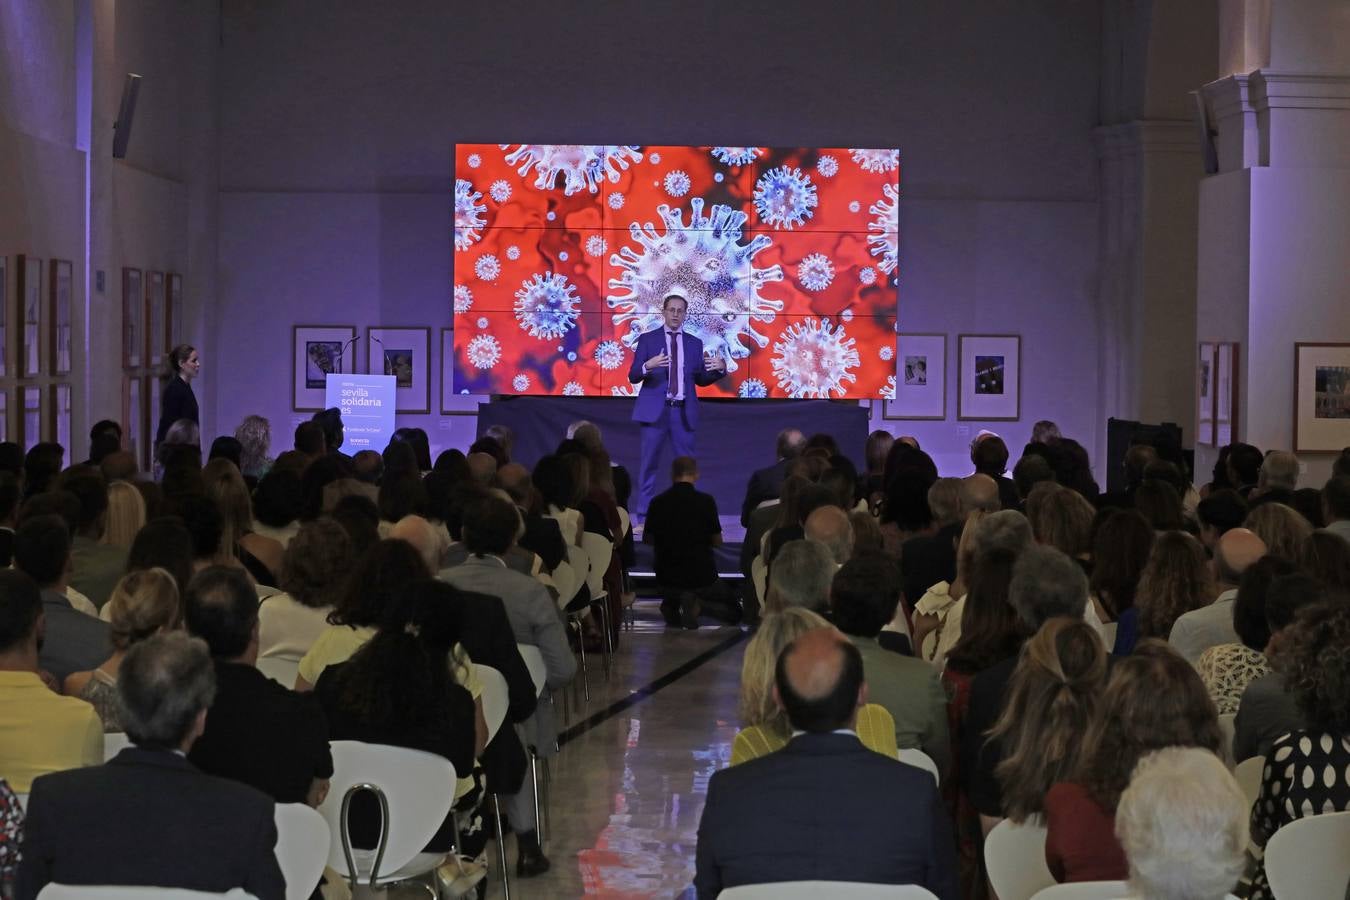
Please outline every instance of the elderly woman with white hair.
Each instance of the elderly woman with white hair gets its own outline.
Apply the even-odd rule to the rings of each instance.
[[[1248,836],[1248,803],[1235,779],[1214,753],[1196,747],[1168,747],[1145,756],[1138,764],[1117,808],[1115,829],[1128,860],[1131,897],[1140,900],[1222,900],[1233,890],[1243,870]]]

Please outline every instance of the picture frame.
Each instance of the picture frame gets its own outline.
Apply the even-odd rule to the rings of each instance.
[[[158,366],[162,361],[168,349],[165,345],[169,339],[166,323],[166,303],[168,302],[165,272],[149,272],[146,281],[146,310],[145,314],[146,352],[145,358],[149,366]]]
[[[958,420],[991,421],[1015,421],[1020,419],[1020,335],[994,334],[987,335],[961,334],[958,338],[958,365],[959,375]]]
[[[8,390],[0,389],[0,441],[8,441],[10,438],[10,433],[8,409]]]
[[[73,333],[73,263],[67,260],[51,260],[49,272],[49,320],[51,324],[49,351],[51,375],[68,375],[73,369],[72,351]]]
[[[396,411],[403,413],[430,413],[430,327],[371,327],[367,329],[367,373],[372,374],[390,374],[396,376]]]
[[[357,329],[355,325],[294,325],[293,330],[292,385],[292,410],[298,412],[324,409],[326,379],[327,374],[356,372],[356,355],[355,348]]]
[[[142,376],[128,375],[123,377],[122,400],[122,425],[126,449],[132,453],[143,471],[149,471],[149,458],[147,446],[142,388],[143,382]]]
[[[1338,453],[1350,444],[1350,343],[1310,343],[1300,342],[1295,344],[1294,449],[1295,453]]]
[[[157,436],[159,420],[161,413],[161,395],[164,383],[158,375],[152,374],[146,378],[143,396],[145,400],[145,430],[144,443],[148,452],[153,454],[154,440]]]
[[[19,407],[18,412],[18,442],[26,452],[42,439],[42,428],[44,419],[41,388],[33,385],[21,385],[18,390]],[[65,447],[69,452],[69,445]]]
[[[1239,346],[1234,342],[1221,342],[1216,344],[1215,383],[1215,445],[1221,447],[1232,443],[1238,431],[1239,389],[1238,376]]]
[[[72,446],[71,440],[72,432],[72,399],[71,384],[62,384],[50,385],[49,421],[48,430],[52,438],[69,452]]]
[[[167,302],[165,332],[165,348],[166,352],[183,342],[184,315],[183,306],[183,278],[181,274],[175,273],[168,273],[167,280]]]
[[[945,388],[947,334],[942,333],[897,334],[896,351],[896,388],[894,397],[882,398],[882,419],[887,420],[944,420],[948,416]]]
[[[1213,446],[1215,439],[1215,390],[1217,345],[1211,342],[1200,342],[1199,347],[1197,369],[1197,424],[1195,441],[1197,445]]]
[[[8,258],[0,254],[0,377],[7,377],[9,373],[9,364],[10,360],[9,347],[8,319],[9,303]]]
[[[19,254],[16,258],[17,282],[16,289],[17,309],[16,322],[19,326],[19,352],[15,362],[15,374],[19,377],[33,377],[41,374],[41,359],[42,353],[41,332],[43,303],[42,290],[42,259]]]
[[[144,311],[144,302],[141,270],[124,266],[123,270],[122,323],[122,361],[124,369],[140,367],[143,349],[142,318]]]

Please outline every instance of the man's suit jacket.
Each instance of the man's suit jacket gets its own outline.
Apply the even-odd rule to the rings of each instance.
[[[108,623],[75,609],[67,598],[54,590],[44,589],[41,593],[46,623],[45,640],[39,657],[39,667],[51,673],[60,682],[73,672],[93,670],[112,654]]]
[[[638,339],[629,373],[630,383],[642,385],[632,415],[633,421],[648,424],[656,422],[660,416],[666,399],[669,376],[668,366],[644,373],[643,366],[647,360],[666,352],[666,330],[662,327],[643,334]],[[684,420],[690,430],[696,429],[698,420],[698,400],[695,388],[713,383],[724,375],[725,371],[709,371],[704,367],[702,341],[687,331],[681,331],[681,361],[684,378]]]
[[[753,471],[748,483],[741,511],[741,525],[749,527],[752,512],[764,501],[779,498],[791,460],[781,459],[773,465]]]
[[[232,781],[203,774],[176,752],[129,747],[105,765],[45,775],[34,781],[25,824],[25,838],[16,895],[21,900],[33,900],[47,883],[173,887],[221,893],[240,887],[262,900],[284,900],[285,884],[274,854],[277,837],[272,800],[254,788]]]
[[[712,900],[723,889],[739,885],[796,880],[842,880],[873,883],[922,885],[943,900],[954,900],[957,894],[951,833],[932,775],[865,748],[855,735],[837,734],[800,734],[779,751],[713,774],[698,832],[695,884],[699,900]]]

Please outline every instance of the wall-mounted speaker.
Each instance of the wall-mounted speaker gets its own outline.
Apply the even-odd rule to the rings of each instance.
[[[139,74],[129,73],[125,76],[117,120],[114,124],[113,157],[118,159],[125,158],[131,131],[138,94],[142,78]]]

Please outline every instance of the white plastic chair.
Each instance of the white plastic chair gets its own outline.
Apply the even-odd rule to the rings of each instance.
[[[26,814],[29,798],[29,793],[16,793],[16,797],[21,810]]]
[[[1254,805],[1259,795],[1266,759],[1265,757],[1253,757],[1239,763],[1234,770],[1234,776],[1248,802],[1249,808]]]
[[[546,688],[547,668],[541,652],[537,646],[525,644],[517,644],[518,651],[528,670],[536,690],[536,696],[542,700]],[[541,803],[540,784],[538,770],[539,756],[537,747],[531,745],[526,747],[530,757],[530,771],[535,818],[541,846],[545,838],[546,803]]]
[[[1280,828],[1267,842],[1264,858],[1265,871],[1273,894],[1279,900],[1324,900],[1343,897],[1350,878],[1350,822],[1350,812],[1337,812],[1311,816],[1293,821]]]
[[[751,564],[751,577],[753,586],[762,611],[766,602],[767,578],[768,571],[766,562],[762,556],[756,556]]]
[[[421,852],[450,812],[457,779],[453,765],[441,756],[405,748],[352,741],[333,741],[330,745],[334,765],[329,794],[318,810],[337,839],[331,841],[327,865],[348,879],[353,889],[359,884],[377,888],[408,881],[437,867],[445,859],[445,854]],[[384,825],[380,846],[373,850],[352,849],[345,821],[350,798],[361,789],[373,789],[381,802]]]
[[[257,660],[256,667],[265,676],[290,690],[294,687],[298,673],[299,659],[294,660],[284,657],[262,657]]]
[[[1058,884],[1043,889],[1036,893],[1031,900],[1124,900],[1131,895],[1126,883],[1122,881],[1095,881]]]
[[[495,737],[506,718],[509,706],[509,688],[503,674],[495,668],[475,663],[474,668],[482,688],[481,702],[488,733],[489,742]]]
[[[602,535],[591,532],[585,532],[582,537],[582,544],[589,561],[589,568],[586,581],[590,591],[592,605],[599,607],[605,647],[604,665],[605,677],[609,678],[612,652],[611,626],[607,596],[603,580],[614,552],[614,542]]]
[[[857,898],[861,900],[937,900],[936,896],[923,887],[915,885],[892,885],[834,881],[807,881],[781,882],[753,885],[745,885],[726,889],[718,895],[721,900],[815,900],[822,897],[835,898]]]
[[[308,900],[322,875],[331,850],[331,831],[326,821],[317,811],[302,803],[276,804],[274,814],[278,835],[274,853],[286,883],[286,900]]]
[[[914,748],[903,748],[898,751],[899,761],[924,770],[932,775],[936,784],[940,786],[940,772],[934,760],[921,750]]]
[[[557,601],[559,609],[564,609],[573,598],[580,586],[581,580],[568,560],[563,560],[557,565],[549,576],[552,583],[559,593]]]
[[[1235,734],[1235,714],[1219,714],[1218,719],[1218,724],[1221,736],[1221,746],[1222,752],[1221,757],[1232,769],[1233,759],[1233,746]]]
[[[255,896],[239,888],[223,893],[205,892],[185,889],[135,886],[74,886],[49,883],[38,893],[38,900],[211,900],[216,897],[222,900],[258,900]]]
[[[618,506],[617,510],[621,525],[618,539],[615,543],[621,543],[627,536],[631,530],[631,518],[627,509]]]
[[[1028,821],[1020,826],[1004,819],[985,837],[984,854],[989,880],[1000,900],[1030,900],[1038,891],[1056,884],[1045,860],[1046,829],[1038,822]]]
[[[131,744],[128,734],[117,732],[104,733],[104,758],[105,762],[113,758],[124,749]]]

